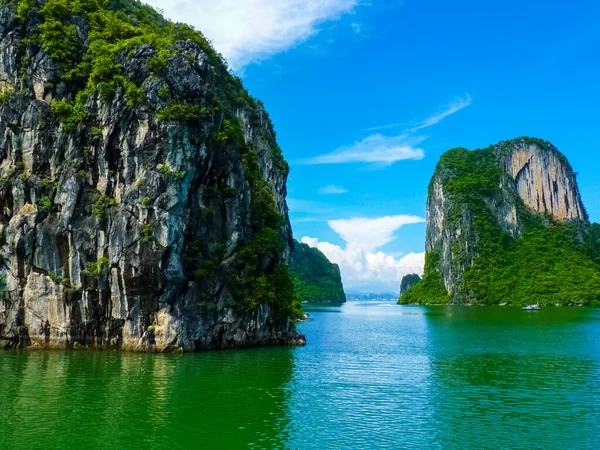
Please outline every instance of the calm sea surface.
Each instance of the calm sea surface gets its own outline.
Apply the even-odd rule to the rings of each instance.
[[[312,320],[299,325],[309,340],[306,348],[278,348],[168,356],[81,352],[0,352],[0,448],[5,449],[197,449],[276,448],[304,449],[423,448],[493,449],[502,448],[600,448],[600,309],[570,308],[549,308],[529,313],[510,308],[404,307],[378,302],[353,302],[338,308],[307,308]]]

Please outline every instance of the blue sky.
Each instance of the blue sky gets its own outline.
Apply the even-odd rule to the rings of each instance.
[[[279,143],[292,168],[288,186],[294,236],[320,248],[333,260],[341,265],[347,290],[371,291],[396,289],[403,273],[420,269],[426,229],[415,217],[424,218],[427,186],[440,154],[457,145],[473,149],[525,134],[550,140],[567,156],[578,173],[583,200],[593,220],[600,221],[600,136],[598,132],[600,96],[600,4],[592,1],[507,0],[502,2],[417,0],[257,0],[212,2],[151,0],[152,5],[163,6],[168,17],[191,23],[201,30],[228,59],[252,95],[263,100],[275,124]],[[411,158],[388,163],[403,156]]]

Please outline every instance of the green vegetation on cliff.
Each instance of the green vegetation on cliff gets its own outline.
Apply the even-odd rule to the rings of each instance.
[[[584,210],[584,220],[570,221],[557,221],[551,214],[539,214],[528,208],[512,186],[514,181],[502,168],[501,160],[515,144],[535,145],[543,152],[551,152],[563,165],[570,178],[576,178],[566,158],[550,144],[539,139],[523,138],[481,150],[471,151],[462,148],[451,150],[442,156],[432,179],[429,195],[431,200],[437,185],[443,186],[444,207],[447,214],[444,233],[457,237],[448,243],[450,256],[445,263],[441,263],[442,239],[430,249],[426,256],[426,265],[423,280],[401,297],[401,303],[418,304],[444,304],[450,302],[491,305],[507,302],[514,305],[522,305],[530,303],[600,305],[600,241],[598,237],[598,226],[587,224],[587,215]],[[508,204],[515,206],[518,237],[503,228],[498,212],[500,207]],[[442,272],[461,274],[450,296],[442,281]]]
[[[291,269],[295,291],[301,301],[316,303],[344,303],[346,299],[341,279],[340,270],[338,265],[331,263],[324,254],[317,249],[311,247],[306,244],[295,241],[292,256],[292,260]]]
[[[498,246],[500,253],[482,252],[473,265],[465,270],[465,285],[473,294],[474,298],[485,304],[496,304],[508,301],[513,304],[522,305],[538,301],[543,304],[558,304],[581,303],[585,305],[600,306],[600,267],[590,256],[597,257],[598,253],[597,248],[593,248],[593,255],[587,251],[586,245],[592,245],[589,239],[588,231],[575,224],[558,223],[530,231],[518,239],[506,239],[506,246],[502,247]]]
[[[421,277],[417,274],[410,274],[405,276],[404,276],[401,281],[400,288],[400,297],[419,282],[421,281]]]
[[[154,76],[162,76],[166,70],[170,59],[178,51],[173,47],[176,42],[185,41],[199,45],[210,60],[211,66],[220,81],[220,90],[217,100],[225,105],[205,105],[204,113],[211,107],[223,108],[228,106],[251,107],[256,102],[250,97],[239,79],[229,73],[226,62],[212,47],[200,32],[187,25],[166,20],[150,6],[144,5],[137,0],[49,0],[42,2],[31,0],[0,0],[1,4],[16,4],[18,18],[24,27],[30,22],[41,20],[39,26],[31,29],[25,43],[31,46],[41,46],[52,59],[60,64],[63,81],[79,84],[82,88],[75,100],[64,104],[62,108],[67,114],[64,121],[75,127],[86,118],[85,102],[97,88],[102,97],[112,97],[119,88],[124,90],[130,106],[137,106],[145,101],[145,90],[128,77],[126,69],[117,60],[120,53],[133,52],[146,44],[157,50],[148,62],[148,67]],[[83,40],[78,34],[77,23],[83,19],[89,26],[87,40]],[[177,103],[169,108],[177,110]]]
[[[166,183],[204,192],[193,227],[188,227],[182,260],[186,276],[204,286],[214,283],[215,278],[224,279],[241,312],[255,310],[265,303],[270,304],[277,320],[300,316],[300,306],[284,256],[290,245],[289,226],[275,199],[273,178],[287,179],[289,169],[277,144],[274,129],[261,103],[250,96],[239,78],[230,73],[226,62],[200,32],[187,25],[168,21],[152,8],[136,0],[0,0],[0,6],[13,12],[13,24],[23,38],[18,48],[22,77],[14,91],[33,94],[27,74],[27,66],[37,54],[43,53],[51,58],[53,79],[44,83],[42,92],[35,95],[48,104],[57,128],[82,144],[85,156],[75,160],[76,169],[83,173],[96,173],[98,162],[94,158],[95,146],[102,145],[104,124],[101,110],[122,105],[123,116],[139,114],[145,121],[150,117],[162,127],[172,127],[169,144],[185,134],[189,130],[197,138],[209,135],[202,143],[205,152],[216,155],[216,163],[228,168],[228,174],[219,173],[209,181],[187,176],[189,167],[172,169],[170,164],[180,159],[144,162],[145,171],[158,171]],[[224,243],[231,237],[223,235],[223,219],[230,203],[240,193],[227,183],[231,169],[239,163],[251,193],[241,199],[250,202],[250,232],[241,233],[244,238],[235,249],[227,249]],[[111,208],[118,208],[117,201],[103,193],[91,206],[93,217],[99,222],[110,222]],[[153,214],[149,213],[146,219],[140,219],[140,240],[147,250],[155,246]],[[40,210],[51,209],[56,191],[38,201]],[[152,209],[157,196],[145,196],[138,201],[141,208]],[[116,176],[122,168],[115,152],[108,176]],[[259,162],[259,156],[274,161],[268,175]],[[244,126],[253,130],[252,139],[244,135]],[[117,183],[111,179],[107,184],[110,191]],[[107,283],[97,283],[99,289],[107,289]],[[186,130],[174,129],[180,125],[186,125]],[[179,151],[193,153],[191,148]],[[141,179],[137,187],[144,187]]]
[[[446,304],[450,302],[450,297],[446,289],[441,280],[438,267],[439,265],[439,254],[435,252],[430,252],[426,254],[424,274],[423,278],[411,288],[402,295],[398,303],[401,304]]]

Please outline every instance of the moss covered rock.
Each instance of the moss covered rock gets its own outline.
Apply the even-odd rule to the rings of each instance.
[[[295,292],[301,301],[312,303],[341,304],[346,302],[346,298],[341,278],[339,266],[330,262],[322,252],[303,243],[295,241],[292,254],[291,271],[293,276]]]
[[[598,263],[599,248],[594,225],[590,224],[580,196],[575,173],[564,155],[548,142],[531,138],[519,138],[479,150],[453,149],[441,157],[429,187],[425,273],[423,279],[400,299],[403,303],[504,304],[521,305],[530,303],[567,305],[577,303],[591,305],[600,303],[600,267]]]
[[[0,313],[0,342],[14,346],[25,328],[33,346],[145,349],[144,333],[153,326],[153,349],[160,351],[186,351],[302,341],[291,323],[301,314],[287,267],[293,246],[286,199],[287,165],[276,142],[274,128],[262,104],[251,97],[201,33],[185,25],[170,23],[153,9],[135,0],[3,0],[0,4],[0,136],[1,276],[5,278],[4,307]]]

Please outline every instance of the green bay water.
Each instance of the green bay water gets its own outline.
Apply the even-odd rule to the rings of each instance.
[[[108,449],[269,448],[312,449],[337,448],[541,448],[600,448],[600,309],[549,308],[533,313],[510,308],[402,307],[386,302],[351,302],[341,307],[307,307],[311,319],[299,326],[309,340],[305,348],[275,348],[182,355],[149,355],[83,352],[0,352],[0,449]]]

